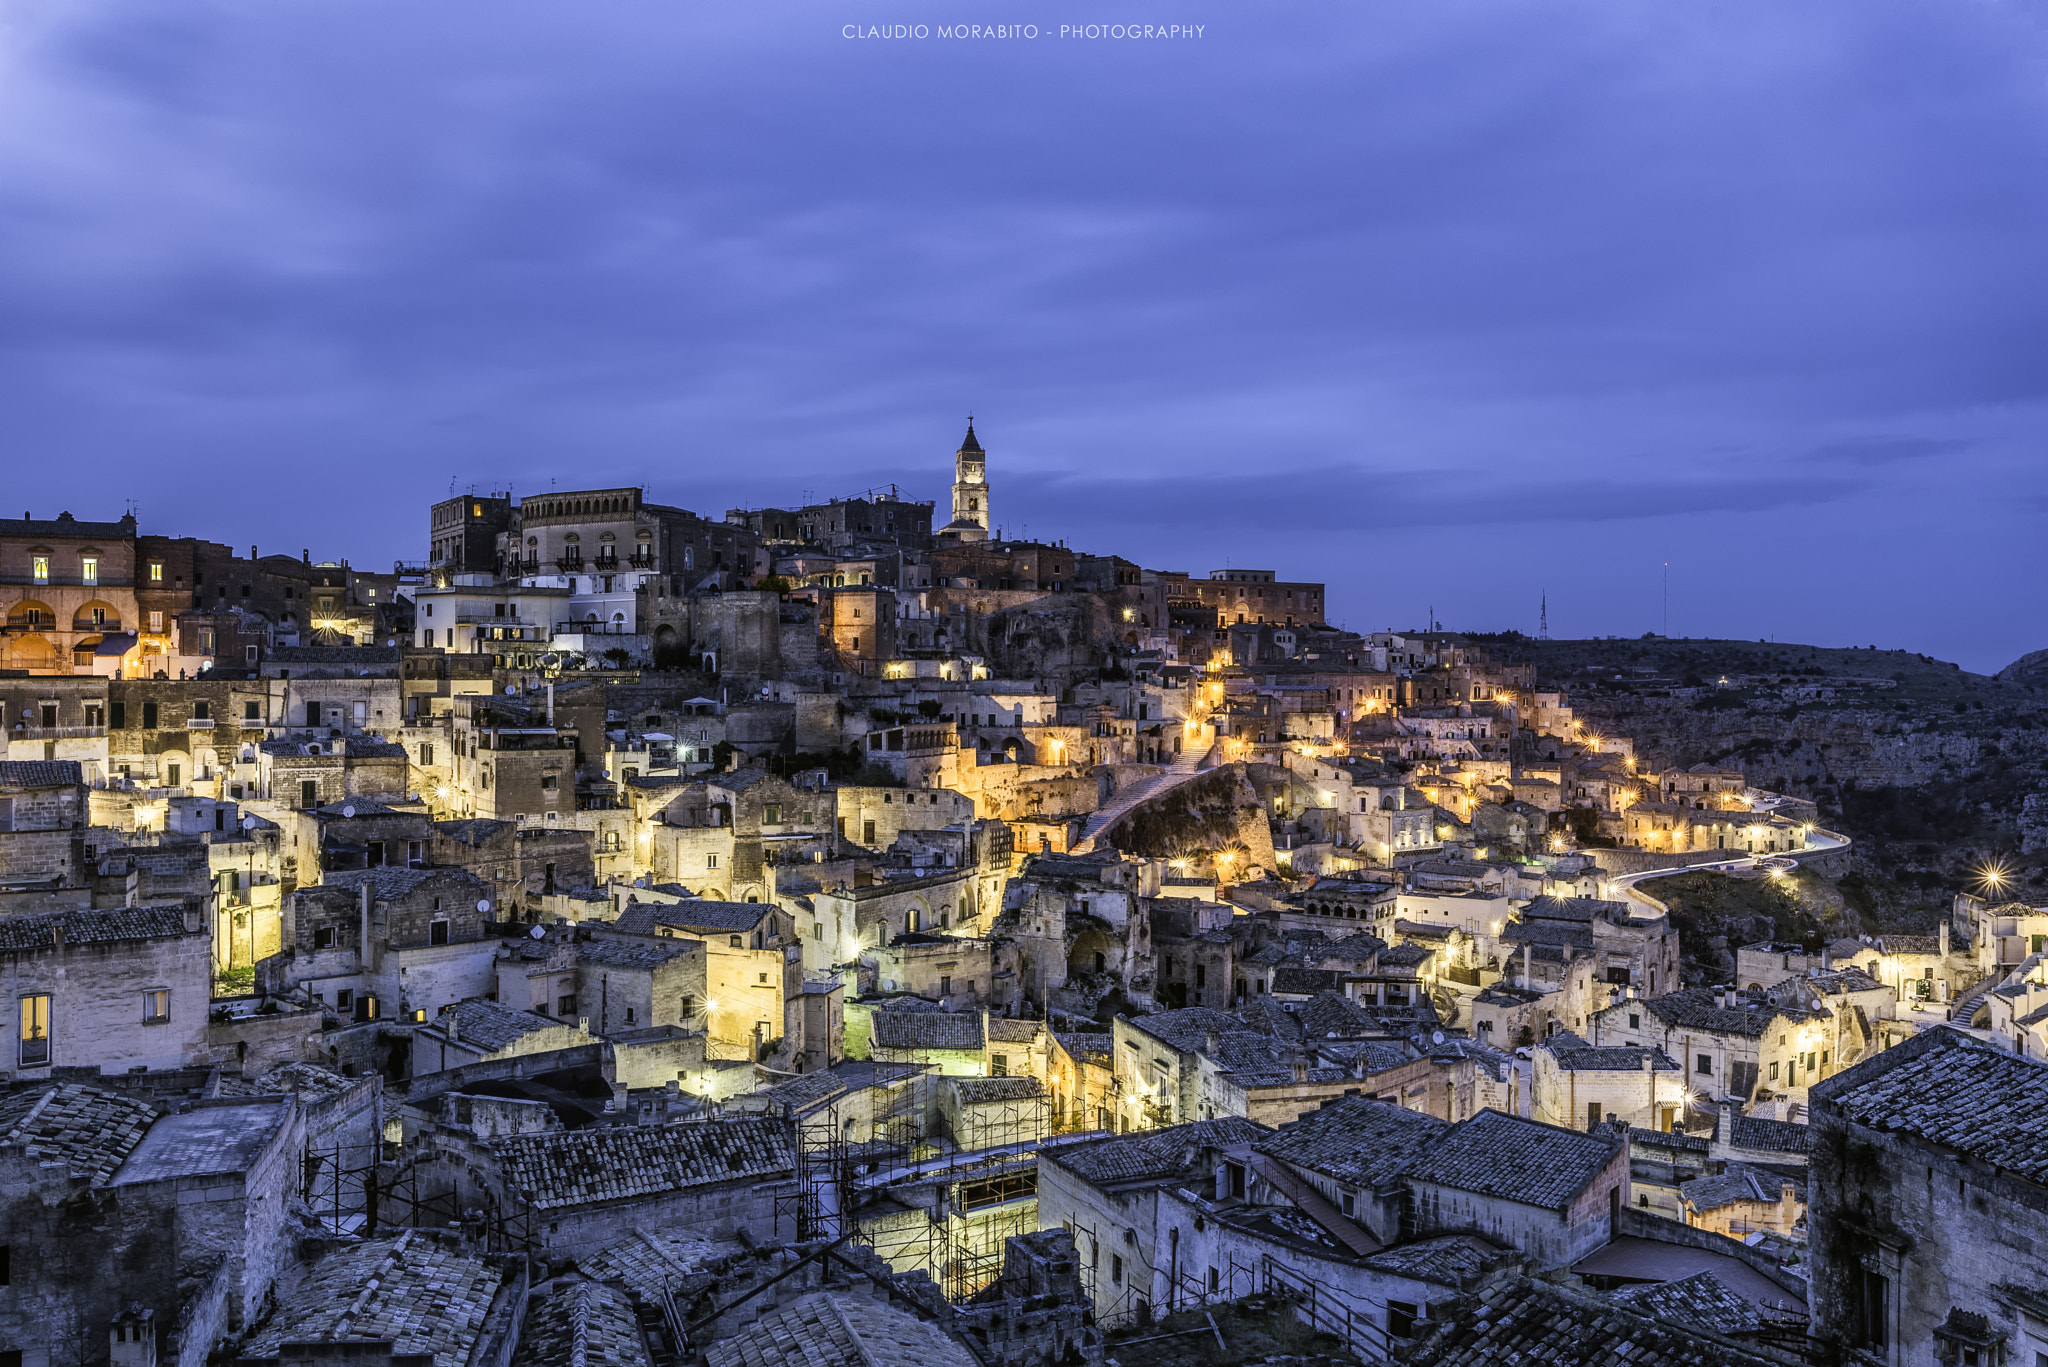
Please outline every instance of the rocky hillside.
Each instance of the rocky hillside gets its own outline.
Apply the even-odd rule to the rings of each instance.
[[[1650,639],[1501,642],[1502,653],[1536,663],[1540,684],[1567,688],[1578,716],[1596,733],[1632,736],[1645,769],[1708,762],[1738,765],[1760,786],[1815,798],[1827,822],[1857,839],[1851,872],[1836,884],[1851,909],[1871,929],[1918,929],[1930,923],[1989,860],[2004,858],[2016,868],[2018,894],[2048,902],[2048,683],[2024,668],[2033,655],[1994,678],[1967,673],[1953,664],[1906,652],[1823,648],[1785,643]]]

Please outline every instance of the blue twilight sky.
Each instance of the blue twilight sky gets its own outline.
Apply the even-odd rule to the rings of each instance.
[[[966,412],[976,413],[1004,529],[1200,573],[1232,563],[1328,581],[1331,617],[1353,627],[1534,628],[1547,589],[1553,635],[1659,630],[1668,560],[1670,631],[1909,647],[1988,671],[2048,642],[2038,550],[2048,503],[2048,6],[2027,0],[354,0],[3,0],[0,25],[0,511],[115,516],[133,498],[147,528],[374,563],[424,554],[427,503],[449,489],[637,484],[700,512],[899,482],[942,501]],[[1202,24],[1200,38],[1060,38],[1061,24]],[[1038,38],[940,39],[950,23],[1037,25]],[[930,28],[926,40],[846,39],[846,25]]]

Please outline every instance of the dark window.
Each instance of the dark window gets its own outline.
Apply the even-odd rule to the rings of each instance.
[[[1866,1270],[1860,1273],[1860,1317],[1864,1340],[1871,1346],[1884,1346],[1888,1341],[1888,1281],[1882,1274]]]
[[[322,716],[321,705],[318,701],[309,701],[304,704],[305,725],[309,727],[316,727],[320,725]]]
[[[450,922],[445,920],[438,920],[430,923],[429,945],[445,945],[449,943],[450,935]]]
[[[556,1014],[565,1019],[575,1018],[577,1009],[577,998],[573,995],[563,995],[558,999]]]
[[[314,947],[318,949],[333,948],[337,942],[337,929],[333,927],[321,927],[315,929],[314,940]]]
[[[335,1003],[338,1011],[348,1011],[352,1009],[354,1004],[354,994],[352,989],[341,989],[336,992]]]
[[[109,704],[109,725],[114,729],[124,728],[126,724],[125,700],[111,700]]]
[[[260,704],[254,700],[247,700],[244,704],[244,720],[260,720],[261,716]]]
[[[156,729],[158,725],[158,703],[153,700],[144,702],[142,710],[142,724],[145,729]]]
[[[318,803],[318,784],[316,780],[301,780],[301,808],[310,809],[315,808]]]
[[[209,703],[203,700],[193,702],[192,715],[193,720],[206,720],[210,718]]]
[[[1696,1073],[1710,1075],[1713,1071],[1712,1059],[1710,1055],[1702,1053],[1697,1056]]]

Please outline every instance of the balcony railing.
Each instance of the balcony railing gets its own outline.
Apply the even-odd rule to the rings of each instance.
[[[625,563],[632,568],[641,569],[652,569],[655,561],[654,555],[650,552],[635,552],[626,559]]]
[[[17,723],[8,733],[13,739],[32,740],[95,739],[106,736],[106,728],[102,725],[56,726],[33,726]]]
[[[192,717],[187,720],[187,730],[213,730],[216,725],[216,720],[210,717]]]
[[[585,561],[579,556],[560,556],[553,562],[559,570],[566,573],[583,571]]]
[[[557,622],[552,630],[555,636],[578,634],[587,635],[615,635],[622,636],[639,634],[636,628],[626,623],[586,622]]]

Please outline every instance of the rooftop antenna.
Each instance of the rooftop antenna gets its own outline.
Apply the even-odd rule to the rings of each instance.
[[[1539,640],[1550,640],[1547,619],[1547,588],[1542,595],[1539,622]]]
[[[1669,565],[1667,561],[1663,563],[1663,635],[1668,638],[1669,619],[1668,614],[1668,573]]]

